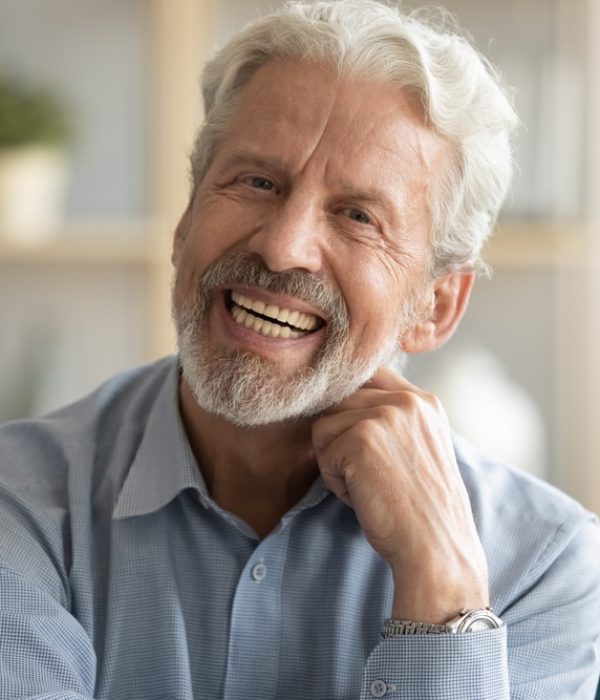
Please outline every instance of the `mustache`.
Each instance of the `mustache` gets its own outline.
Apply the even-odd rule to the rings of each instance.
[[[241,252],[233,252],[219,259],[206,270],[200,281],[199,292],[206,304],[220,288],[236,285],[262,288],[275,294],[296,297],[318,308],[322,313],[324,318],[340,330],[349,327],[349,315],[347,306],[341,294],[314,273],[291,270],[280,272],[273,272],[257,257]]]

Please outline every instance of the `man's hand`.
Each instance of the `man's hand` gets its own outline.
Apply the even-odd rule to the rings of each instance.
[[[489,597],[486,559],[474,524],[468,496],[456,462],[446,415],[438,399],[420,390],[389,369],[381,369],[370,382],[314,423],[313,441],[319,466],[326,485],[345,503],[353,508],[370,544],[391,566],[395,584],[392,616],[421,622],[444,623],[464,608],[481,608],[489,605]]]

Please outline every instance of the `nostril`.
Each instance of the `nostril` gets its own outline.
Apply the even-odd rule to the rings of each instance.
[[[248,239],[247,246],[249,251],[260,256],[266,266],[274,272],[283,272],[289,270],[302,270],[315,273],[321,269],[321,253],[315,227],[301,220],[286,221],[280,216],[277,221],[266,223]]]

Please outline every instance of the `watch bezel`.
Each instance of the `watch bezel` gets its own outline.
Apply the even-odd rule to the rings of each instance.
[[[487,630],[502,628],[503,624],[502,620],[494,614],[490,608],[485,609],[463,610],[454,618],[445,625],[448,632],[453,634],[480,631],[471,629],[478,623],[485,622]]]

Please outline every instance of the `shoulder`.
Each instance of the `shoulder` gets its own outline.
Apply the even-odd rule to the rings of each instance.
[[[0,426],[0,512],[13,514],[21,520],[26,512],[36,517],[53,515],[57,519],[71,511],[76,503],[93,504],[100,496],[109,504],[111,495],[108,491],[117,492],[143,436],[151,412],[161,392],[176,371],[176,359],[171,357],[122,373],[110,379],[89,395],[72,404],[41,418],[13,421]]]
[[[74,459],[80,464],[91,458],[92,454],[115,442],[116,436],[122,437],[126,433],[134,434],[143,430],[148,416],[159,392],[175,364],[175,358],[166,358],[155,363],[133,369],[115,376],[101,385],[93,392],[76,402],[40,418],[11,421],[0,426],[0,482],[24,482],[33,470],[36,481],[45,476],[59,478],[60,472],[67,468],[70,461]]]
[[[169,378],[177,371],[175,358],[167,358],[158,362],[123,373],[110,379],[89,395],[76,402],[42,418],[13,421],[0,426],[0,568],[22,569],[25,561],[30,569],[39,568],[44,562],[53,562],[51,568],[62,570],[63,578],[68,570],[71,547],[70,530],[90,518],[109,514],[141,441],[152,410],[162,390],[169,385]]]

